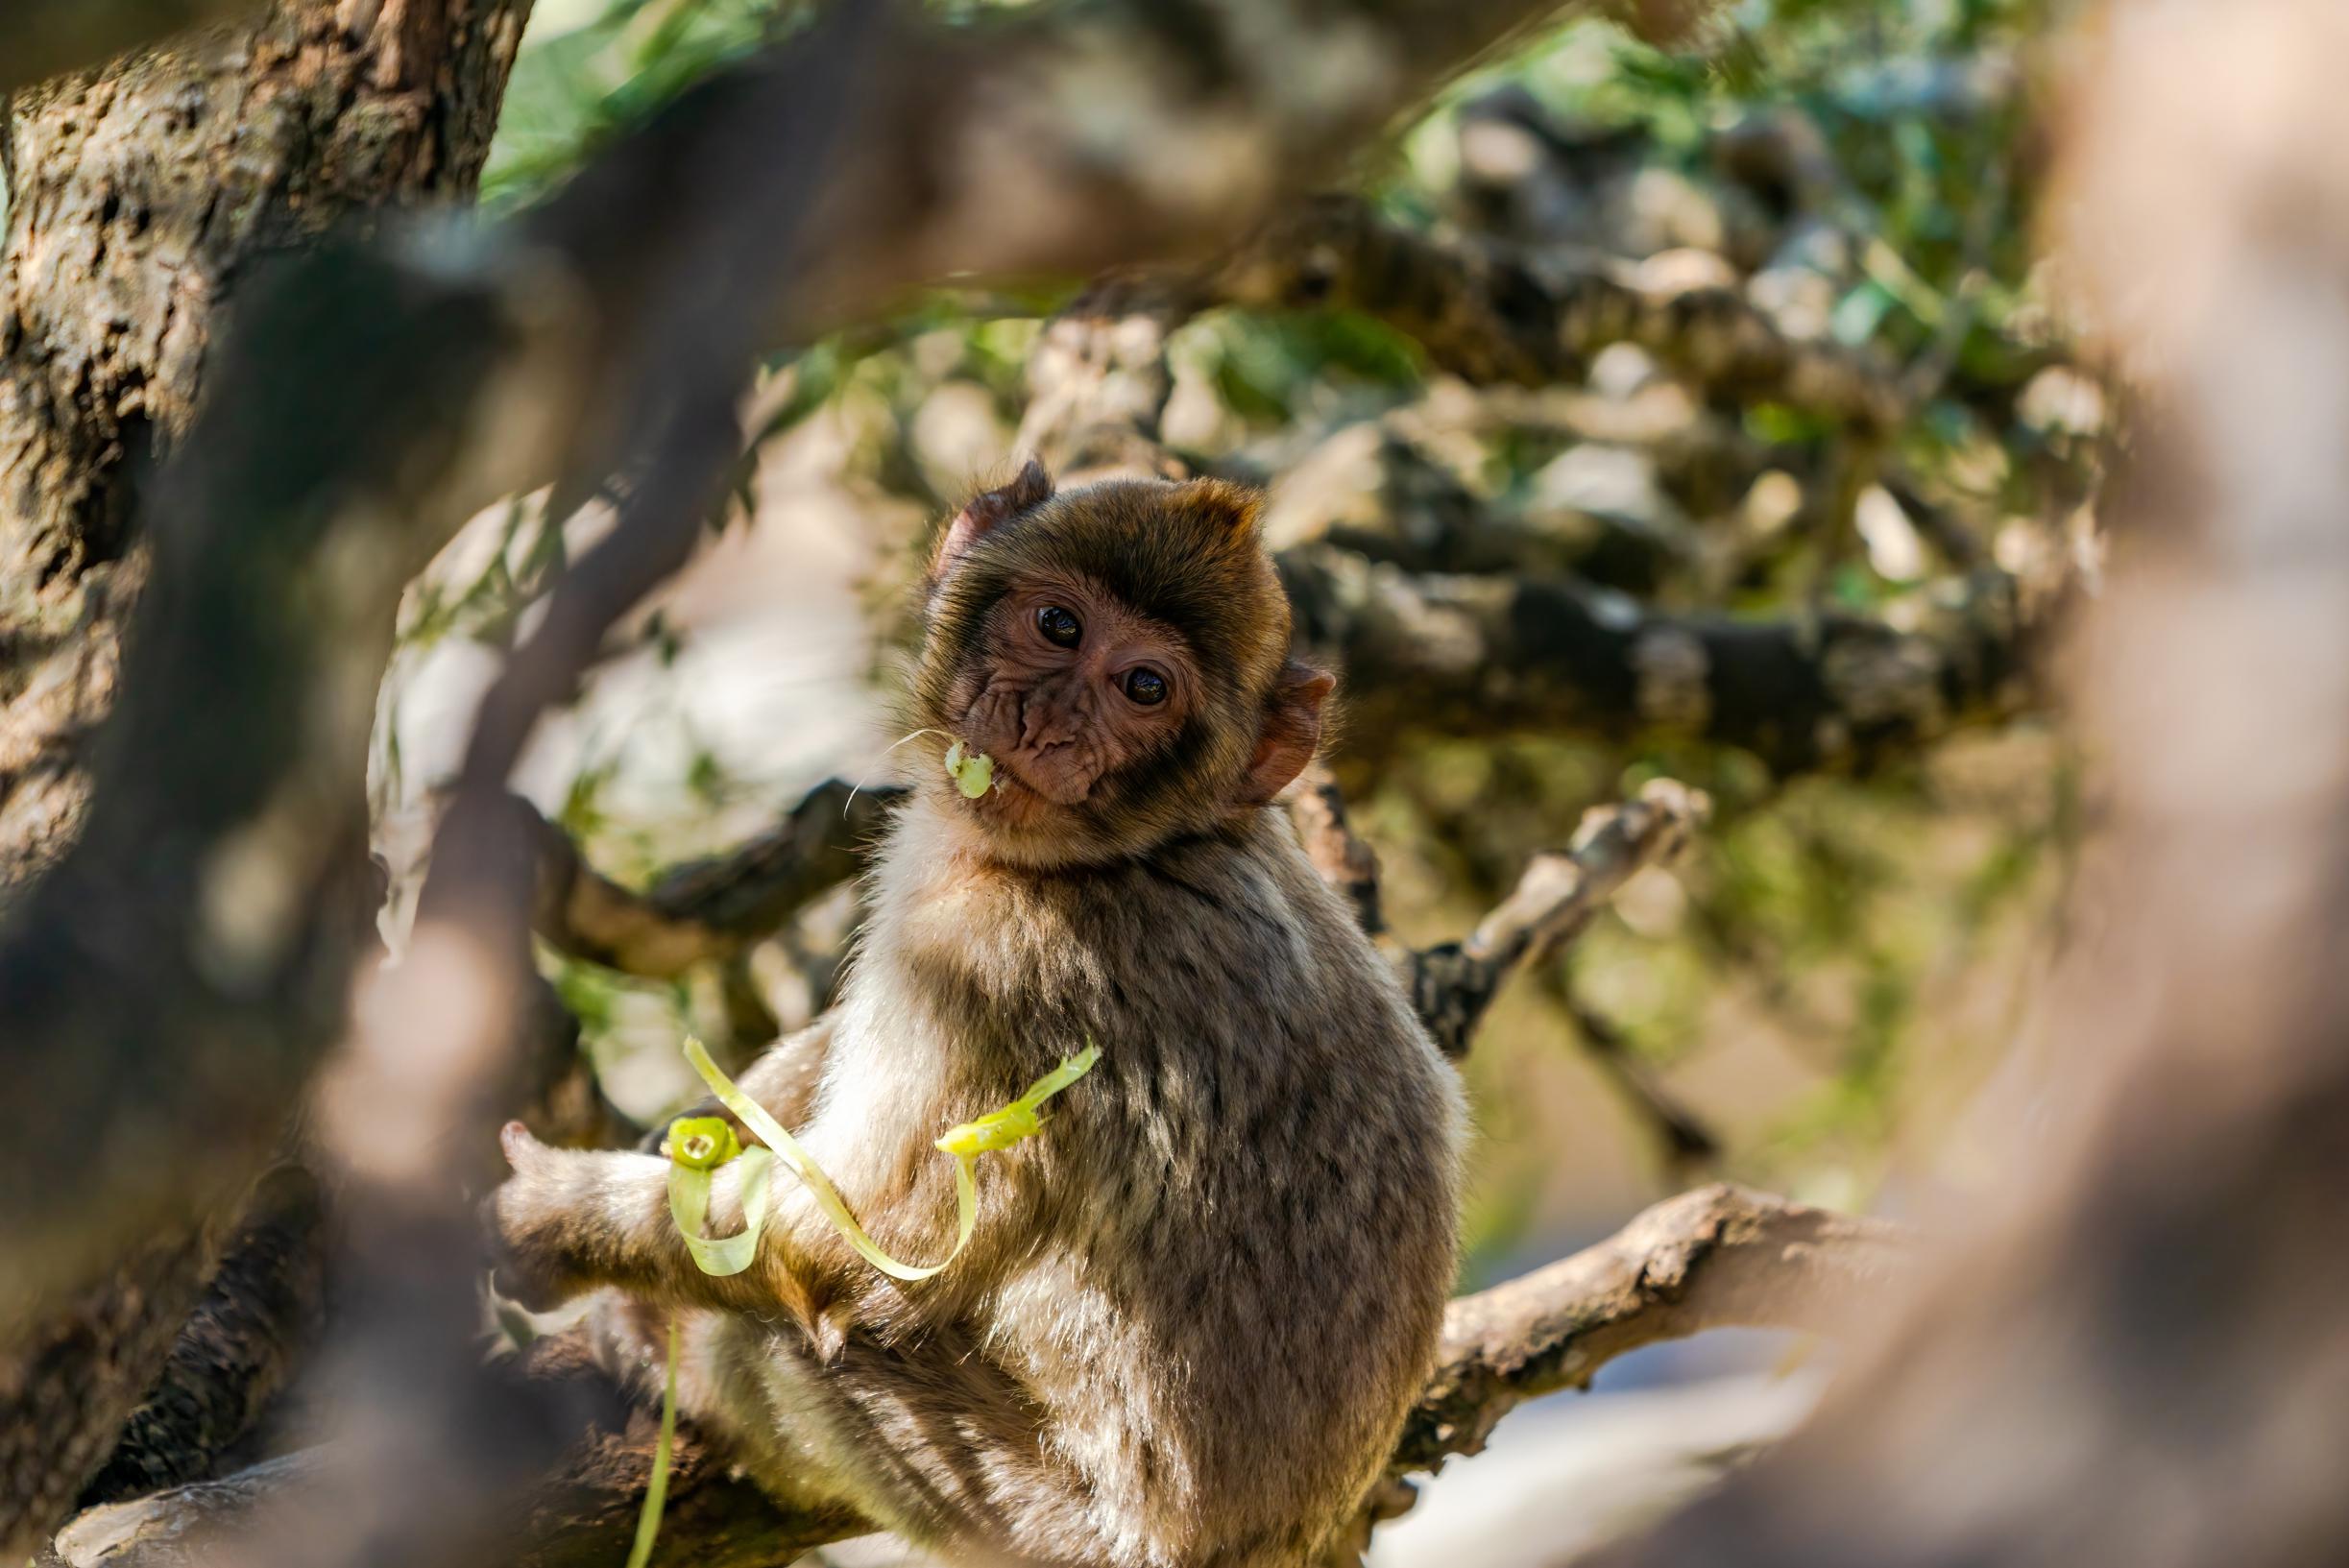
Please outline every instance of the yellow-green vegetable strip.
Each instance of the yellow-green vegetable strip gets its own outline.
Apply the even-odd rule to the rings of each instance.
[[[1038,1112],[1043,1103],[1085,1075],[1099,1059],[1099,1049],[1089,1043],[1085,1049],[1035,1082],[1021,1098],[1001,1109],[953,1128],[934,1144],[939,1150],[966,1161],[980,1152],[1006,1149],[1040,1130],[1041,1118]]]
[[[822,1170],[780,1123],[720,1071],[698,1041],[688,1038],[684,1053],[707,1085],[803,1182],[826,1218],[862,1258],[885,1274],[908,1282],[929,1278],[952,1263],[968,1244],[976,1224],[975,1157],[981,1152],[1008,1147],[1037,1131],[1042,1122],[1036,1112],[1043,1102],[1084,1075],[1099,1058],[1099,1049],[1091,1045],[1039,1080],[1017,1100],[996,1112],[950,1130],[934,1146],[957,1159],[957,1239],[947,1255],[932,1265],[912,1266],[890,1256],[870,1239]],[[677,1171],[671,1167],[672,1212],[691,1244],[698,1240],[699,1220],[688,1227],[682,1214],[674,1214]],[[757,1225],[750,1225],[742,1235],[755,1238]],[[748,1266],[746,1257],[727,1273]],[[748,1216],[750,1193],[746,1183],[745,1212]]]
[[[645,1568],[655,1543],[663,1514],[674,1443],[677,1409],[679,1352],[679,1335],[673,1315],[669,1322],[665,1393],[658,1440],[636,1536],[626,1568]]]
[[[704,1273],[723,1277],[742,1272],[752,1263],[769,1206],[772,1153],[767,1148],[741,1149],[743,1230],[726,1239],[703,1239],[701,1232],[708,1209],[714,1171],[672,1161],[668,1175],[668,1193],[672,1217],[690,1254]]]
[[[975,800],[986,794],[992,786],[992,759],[985,754],[966,755],[965,743],[957,738],[950,748],[944,759],[945,770],[964,797]]]

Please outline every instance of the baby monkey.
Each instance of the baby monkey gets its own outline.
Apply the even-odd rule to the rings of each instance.
[[[1100,1065],[1053,1103],[1043,1135],[981,1164],[979,1226],[968,1251],[934,1278],[903,1284],[862,1263],[783,1174],[754,1266],[728,1279],[700,1272],[671,1224],[665,1160],[645,1154],[555,1152],[508,1128],[513,1175],[495,1198],[501,1289],[538,1306],[599,1286],[623,1291],[593,1318],[614,1362],[642,1368],[673,1315],[683,1335],[680,1404],[769,1492],[790,1505],[842,1504],[919,1543],[994,1560],[1149,1568],[1245,1568],[1316,1560],[1355,1512],[1429,1369],[1454,1269],[1460,1091],[1392,976],[1270,804],[1314,756],[1333,678],[1290,659],[1290,609],[1259,536],[1254,494],[1221,482],[1111,481],[1059,493],[1032,462],[1009,484],[974,499],[944,530],[923,593],[927,634],[912,695],[928,760],[877,857],[869,914],[836,1008],[747,1072],[742,1087],[791,1128],[882,1246],[914,1264],[943,1256],[954,1238],[954,1165],[932,1146],[947,1128],[999,1107],[1090,1041]],[[950,739],[993,759],[993,789],[965,799],[941,766]],[[732,1165],[718,1171],[711,1234],[740,1227]]]

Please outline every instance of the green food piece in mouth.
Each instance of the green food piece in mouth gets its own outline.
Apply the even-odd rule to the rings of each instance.
[[[964,797],[975,800],[986,794],[993,785],[991,758],[983,754],[973,756],[966,754],[965,742],[957,739],[950,748],[944,759],[945,769]]]

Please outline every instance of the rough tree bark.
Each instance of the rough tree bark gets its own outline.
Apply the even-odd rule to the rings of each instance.
[[[355,212],[472,197],[531,0],[418,0],[359,8],[345,0],[284,0],[249,32],[209,34],[13,93],[5,135],[9,229],[0,264],[0,886],[19,882],[70,844],[85,798],[85,749],[95,723],[111,706],[123,629],[147,569],[139,485],[195,408],[213,315],[254,257],[320,234]]]
[[[88,798],[86,768],[98,721],[112,709],[128,617],[147,579],[153,536],[170,521],[144,514],[142,482],[197,407],[215,313],[255,259],[365,211],[472,196],[530,0],[420,0],[363,9],[328,0],[283,0],[249,32],[205,36],[15,93],[7,106],[8,233],[0,267],[0,888],[21,887],[72,846]],[[80,1492],[143,1399],[147,1446],[117,1458],[130,1471],[151,1469],[167,1448],[181,1463],[230,1443],[253,1411],[204,1408],[174,1397],[165,1359],[231,1355],[255,1360],[248,1392],[275,1386],[280,1346],[215,1312],[189,1315],[237,1223],[231,1212],[167,1226],[61,1309],[0,1324],[0,1556],[16,1555]],[[308,1243],[304,1225],[272,1205],[266,1234],[240,1243],[240,1252]],[[349,929],[319,949],[346,967],[366,941],[363,906],[340,914]],[[343,833],[332,851],[356,857],[364,839]],[[290,1316],[306,1318],[309,1291],[292,1290]]]

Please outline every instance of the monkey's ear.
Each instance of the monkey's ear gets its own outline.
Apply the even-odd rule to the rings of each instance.
[[[1009,483],[973,497],[952,520],[940,538],[930,574],[934,582],[943,579],[959,556],[996,526],[1048,500],[1054,494],[1052,478],[1038,460],[1030,457]]]
[[[1250,761],[1241,784],[1236,804],[1248,808],[1267,804],[1302,772],[1318,749],[1323,730],[1323,707],[1337,681],[1331,673],[1291,659],[1284,666],[1266,704],[1263,725]]]

